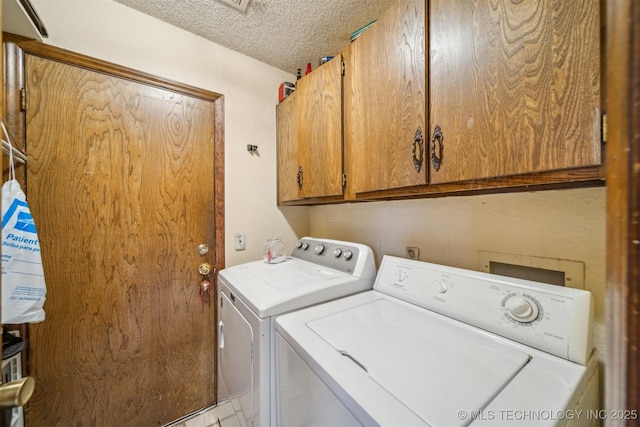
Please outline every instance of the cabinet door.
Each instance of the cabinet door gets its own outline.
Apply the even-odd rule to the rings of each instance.
[[[601,161],[600,130],[600,2],[596,0],[545,0],[476,2],[466,1],[430,0],[430,120],[432,138],[436,125],[442,130],[442,138],[435,141],[435,155],[442,160],[438,171],[432,164],[430,183],[441,183],[598,165]]]
[[[343,141],[342,134],[342,87],[341,56],[337,56],[332,60],[318,68],[298,81],[296,90],[297,108],[298,159],[301,170],[302,184],[298,195],[303,198],[334,196],[343,194],[342,175],[343,171],[342,154]]]
[[[277,125],[277,163],[278,185],[278,199],[279,203],[300,199],[298,194],[297,173],[299,167],[298,156],[297,116],[296,115],[298,95],[295,92],[283,101],[276,107]]]
[[[371,27],[350,45],[345,52],[345,145],[348,151],[350,191],[363,192],[425,184],[427,179],[426,155],[420,140],[414,142],[417,133],[425,136],[425,107],[426,99],[425,76],[425,0],[399,0]]]

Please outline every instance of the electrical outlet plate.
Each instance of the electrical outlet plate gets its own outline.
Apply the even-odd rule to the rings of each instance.
[[[419,248],[417,247],[406,246],[406,258],[417,260],[419,259]]]
[[[235,233],[234,235],[235,249],[237,251],[245,250],[246,248],[246,237],[244,233]]]

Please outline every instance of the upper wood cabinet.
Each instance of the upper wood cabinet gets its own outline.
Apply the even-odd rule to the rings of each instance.
[[[343,183],[342,92],[342,57],[338,56],[297,81],[296,91],[277,106],[278,131],[278,194],[279,202],[331,197],[342,199]]]
[[[400,0],[370,28],[344,51],[345,61],[344,96],[345,143],[348,166],[347,181],[350,194],[377,190],[427,184],[428,158],[425,148],[427,133],[425,114],[426,93],[425,78],[425,0]]]
[[[430,151],[442,162],[431,162],[430,183],[434,184],[541,172],[597,165],[601,163],[600,36],[600,2],[596,0],[558,0],[473,2],[468,1],[431,0],[429,15],[430,39],[430,137],[436,137]],[[433,132],[438,125],[442,138]]]
[[[287,187],[281,180],[280,201],[303,200],[307,203],[401,197],[417,197],[478,192],[602,185],[605,177],[602,162],[601,119],[600,0],[457,1],[426,0],[398,0],[380,19],[342,52],[345,65],[342,111],[339,101],[339,64],[325,65],[299,81],[298,90],[284,103],[294,101],[296,122],[280,132],[298,135],[295,147],[282,140],[278,142],[299,163],[292,168],[301,171],[304,185],[289,196],[282,194]],[[342,122],[344,126],[344,162],[339,143]],[[291,166],[285,173],[279,165],[280,179],[290,180]],[[347,182],[343,194],[340,180],[343,163]]]

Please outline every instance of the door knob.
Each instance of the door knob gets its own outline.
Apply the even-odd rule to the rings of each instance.
[[[206,276],[210,274],[212,270],[212,266],[208,263],[203,263],[198,266],[198,271],[202,276]]]
[[[31,377],[27,377],[4,384],[0,385],[0,408],[9,408],[22,406],[28,402],[34,390],[35,384],[35,380]]]

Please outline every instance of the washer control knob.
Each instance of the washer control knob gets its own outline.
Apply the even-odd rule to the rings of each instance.
[[[446,283],[441,281],[437,281],[437,292],[442,293],[446,293],[448,289],[447,285]]]
[[[317,255],[321,255],[324,251],[325,250],[325,246],[322,244],[318,244],[315,248],[315,252]]]
[[[299,241],[296,244],[296,248],[298,249],[302,248],[303,244],[303,242]]]
[[[398,282],[403,282],[407,277],[407,275],[406,271],[401,270],[397,270],[395,275]]]
[[[353,252],[349,250],[346,250],[344,253],[344,259],[348,261],[352,259],[353,255]]]
[[[535,302],[524,296],[511,296],[505,303],[505,307],[509,316],[513,319],[520,322],[527,323],[533,321],[538,317],[539,311]]]
[[[302,243],[302,250],[307,250],[309,248],[309,244],[305,242],[306,243]]]
[[[336,258],[339,258],[342,254],[342,249],[338,248],[336,248],[333,253]]]

